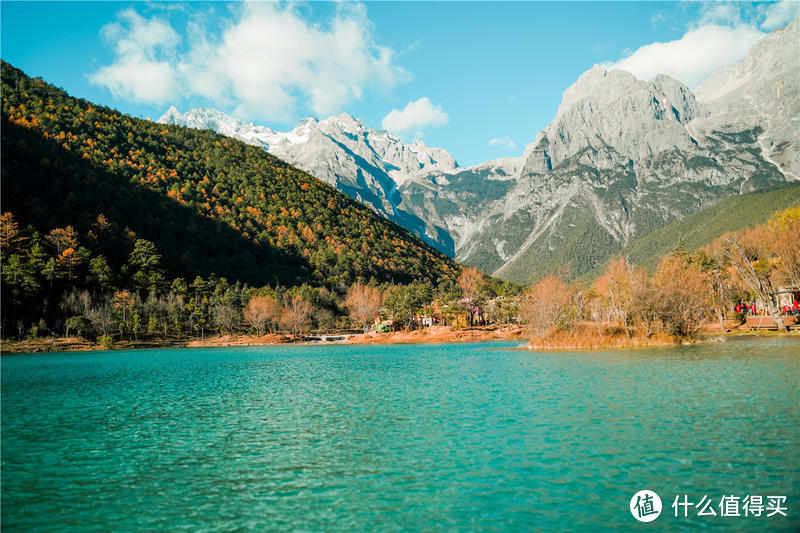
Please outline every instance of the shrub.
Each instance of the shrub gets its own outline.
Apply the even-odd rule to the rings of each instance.
[[[107,335],[99,337],[98,342],[98,343],[106,349],[112,349],[113,345],[113,338],[110,336]]]

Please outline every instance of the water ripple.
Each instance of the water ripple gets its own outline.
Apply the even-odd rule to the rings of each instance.
[[[628,352],[535,353],[501,349],[504,344],[290,347],[164,350],[2,357],[2,524],[10,530],[43,531],[62,529],[93,531],[155,529],[203,531],[296,530],[569,530],[628,529],[638,525],[627,512],[630,495],[645,487],[660,493],[666,507],[658,522],[665,529],[794,530],[800,525],[800,342],[770,339]],[[676,495],[787,494],[791,515],[786,519],[678,519],[671,516],[671,500]]]

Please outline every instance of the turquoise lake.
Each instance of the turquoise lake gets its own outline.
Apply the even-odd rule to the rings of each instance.
[[[661,349],[570,353],[534,353],[513,349],[513,343],[364,346],[303,346],[150,350],[2,356],[2,375],[2,527],[8,531],[107,530],[259,531],[538,530],[689,530],[796,531],[800,528],[800,338],[770,338]],[[686,495],[691,502],[709,496],[717,513],[722,495],[786,495],[787,516],[759,517],[675,517],[671,505],[676,495]],[[651,524],[637,522],[628,510],[632,495],[642,489],[654,490],[664,502],[661,516]]]

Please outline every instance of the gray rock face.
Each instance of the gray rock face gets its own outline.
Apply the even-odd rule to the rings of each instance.
[[[758,41],[740,64],[722,68],[694,91],[664,74],[645,82],[626,72],[593,67],[565,91],[554,120],[526,148],[522,157],[492,161],[462,169],[448,152],[419,143],[407,144],[385,131],[371,130],[349,115],[301,121],[292,131],[283,133],[239,121],[213,110],[197,109],[182,115],[172,108],[158,121],[211,129],[261,147],[366,204],[462,262],[507,279],[526,283],[559,267],[578,277],[602,265],[612,253],[622,253],[633,236],[641,236],[731,195],[771,188],[800,178],[800,19]]]
[[[797,85],[800,80],[800,33],[796,21],[760,40],[740,65],[724,68],[693,92],[677,80],[661,75],[646,83],[624,71],[607,71],[598,65],[585,73],[565,93],[554,120],[525,151],[521,167],[505,197],[469,225],[476,228],[468,242],[456,248],[457,259],[503,278],[526,283],[565,264],[572,275],[581,275],[603,264],[612,253],[622,252],[633,235],[642,235],[731,195],[774,187],[799,178],[798,143],[800,107]]]
[[[415,176],[403,183],[399,188],[402,201],[399,207],[415,214],[434,228],[446,228],[454,242],[454,251],[463,250],[469,247],[474,235],[484,229],[482,225],[486,223],[488,214],[502,207],[505,197],[516,182],[522,162],[522,158],[506,158],[487,162],[473,167],[443,171],[433,171]]]
[[[800,165],[800,17],[785,27],[771,33],[756,43],[745,58],[739,64],[723,67],[695,89],[695,93],[704,106],[712,112],[707,121],[697,121],[695,126],[699,131],[730,130],[744,124],[761,128],[762,132],[758,140],[765,157],[787,174],[796,179],[800,179],[798,169]]]
[[[544,130],[544,137],[549,141],[545,151],[554,167],[588,146],[609,146],[621,154],[636,160],[645,158],[673,147],[688,149],[692,143],[684,125],[694,118],[709,114],[698,103],[689,89],[676,80],[661,75],[648,83],[637,79],[630,73],[616,70],[607,71],[598,65],[581,76],[575,84],[566,90],[554,121]],[[539,138],[539,147],[543,148],[543,138]]]

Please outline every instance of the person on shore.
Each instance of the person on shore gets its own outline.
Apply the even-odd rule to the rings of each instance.
[[[796,300],[795,300],[793,304],[793,309],[795,317],[796,316],[800,316],[800,301]]]

